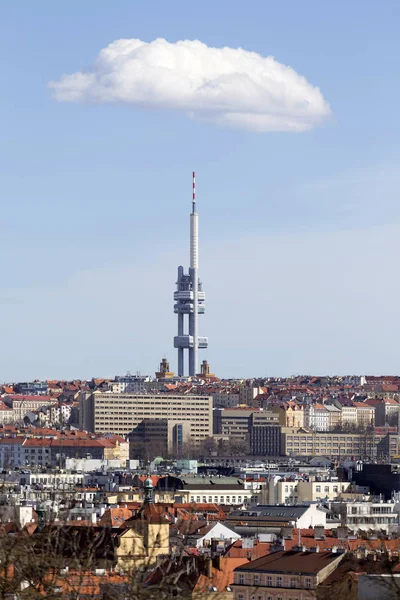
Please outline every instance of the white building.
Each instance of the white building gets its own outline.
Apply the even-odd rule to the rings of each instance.
[[[222,391],[220,392],[213,392],[212,396],[213,398],[213,404],[214,408],[234,408],[240,404],[240,393],[234,393],[226,391]]]
[[[139,393],[146,393],[146,384],[152,381],[152,378],[149,376],[135,375],[135,376],[128,374],[125,376],[116,376],[114,381],[111,381],[109,385],[110,391],[113,393],[119,394],[132,393],[132,394]]]
[[[25,455],[23,445],[25,441],[25,437],[17,437],[13,438],[9,437],[0,438],[0,464],[1,468],[14,468],[18,466],[23,466],[28,463],[25,463]]]
[[[71,416],[71,406],[67,404],[63,404],[61,405],[53,405],[41,408],[38,413],[37,417],[39,422],[44,426],[51,427],[56,425],[68,423]]]
[[[6,397],[5,398],[8,404],[9,402],[14,412],[14,422],[22,421],[29,412],[35,412],[43,407],[52,405],[53,404],[57,404],[57,400],[49,396],[30,396],[15,395]]]
[[[381,501],[376,502],[370,501],[358,502],[332,502],[331,507],[332,511],[341,516],[342,524],[354,531],[361,530],[374,530],[378,531],[382,530],[388,533],[398,530],[399,520],[399,515],[396,504],[391,501],[387,502]]]
[[[206,547],[210,546],[213,540],[221,542],[227,542],[232,543],[242,538],[241,536],[231,529],[220,522],[217,522],[209,528],[207,532],[196,540],[196,548]]]
[[[250,489],[245,489],[244,483],[233,477],[210,477],[180,476],[185,485],[183,489],[188,495],[190,503],[212,503],[236,506],[248,505],[254,492]]]
[[[307,405],[304,409],[304,424],[305,428],[311,429],[315,431],[329,431],[329,412],[324,405],[318,403]]]
[[[9,424],[14,422],[15,420],[14,412],[12,408],[4,404],[4,402],[0,401],[0,424]]]

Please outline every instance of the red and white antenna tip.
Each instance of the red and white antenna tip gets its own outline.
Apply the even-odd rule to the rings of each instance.
[[[196,199],[196,178],[195,173],[194,171],[192,175],[193,177],[193,185],[192,183],[193,190],[193,194],[192,198],[194,202]]]

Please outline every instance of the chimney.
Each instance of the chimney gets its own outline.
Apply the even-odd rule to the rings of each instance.
[[[92,513],[91,514],[91,523],[95,525],[97,524],[97,516],[95,512],[94,512]]]
[[[223,569],[222,564],[222,556],[221,554],[217,554],[214,558],[213,562],[213,566],[220,571],[224,570]]]
[[[281,531],[281,535],[283,539],[293,539],[293,528],[291,527],[282,527]]]
[[[348,535],[347,527],[343,526],[338,526],[337,529],[337,538],[343,540],[343,539],[347,539]]]
[[[324,526],[314,526],[314,539],[324,540],[325,538],[325,533]]]
[[[281,552],[285,550],[285,540],[283,539],[281,543],[278,541],[275,543],[270,545],[270,547],[269,551],[271,554],[277,552]]]
[[[213,578],[212,577],[212,562],[211,558],[207,558],[206,561],[205,570],[206,568],[206,577],[209,579]]]

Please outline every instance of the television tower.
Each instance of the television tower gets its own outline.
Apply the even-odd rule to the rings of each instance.
[[[198,337],[198,315],[205,313],[205,294],[198,276],[198,215],[196,211],[196,189],[195,172],[193,172],[192,195],[192,211],[190,215],[190,269],[186,275],[182,266],[178,267],[177,291],[174,292],[174,311],[178,316],[178,334],[174,339],[174,347],[178,349],[178,376],[184,376],[184,351],[188,349],[188,376],[195,376],[198,371],[198,349],[208,348],[208,337]],[[188,333],[185,333],[185,315],[188,315],[187,326]]]

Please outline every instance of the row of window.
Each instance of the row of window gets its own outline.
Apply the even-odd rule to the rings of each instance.
[[[215,495],[216,496],[195,496],[191,495],[190,498],[190,502],[202,503],[206,503],[237,504],[242,504],[243,500],[245,503],[248,501],[248,497],[236,496],[232,496],[228,495],[224,496],[223,495],[219,496]]]
[[[311,577],[305,577],[303,582],[296,577],[285,578],[280,575],[265,575],[256,573],[252,575],[248,573],[246,578],[245,574],[239,574],[236,578],[236,582],[240,585],[249,585],[258,586],[275,587],[300,588],[303,586],[298,584],[303,584],[306,589],[311,589],[312,585]]]

